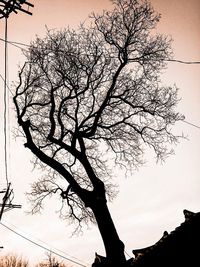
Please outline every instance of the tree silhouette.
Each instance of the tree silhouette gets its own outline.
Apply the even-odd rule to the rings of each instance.
[[[146,147],[152,147],[157,157],[162,160],[172,151],[167,146],[177,141],[177,137],[171,132],[171,125],[184,118],[174,110],[178,101],[176,87],[167,87],[162,85],[159,76],[167,61],[172,58],[171,41],[168,37],[157,34],[153,31],[160,18],[148,2],[136,0],[112,0],[114,7],[112,11],[105,11],[100,15],[92,14],[90,26],[81,25],[77,31],[68,28],[61,31],[47,30],[47,36],[43,39],[37,38],[31,45],[26,55],[27,60],[19,72],[19,81],[14,98],[18,121],[26,140],[25,147],[29,148],[35,156],[35,165],[41,167],[45,172],[45,176],[32,185],[31,198],[33,202],[33,213],[39,211],[42,207],[43,200],[48,196],[60,193],[65,218],[78,222],[78,227],[84,222],[96,222],[103,240],[108,261],[119,266],[125,262],[124,245],[118,235],[107,206],[107,198],[116,196],[111,182],[112,170],[109,170],[109,164],[118,164],[130,169],[138,167],[143,163],[143,155]]]
[[[52,254],[52,253],[47,252],[46,255],[46,257],[45,261],[40,262],[35,266],[38,267],[66,267],[69,266],[64,263],[57,260]]]
[[[28,267],[29,265],[28,261],[22,258],[23,257],[18,257],[17,255],[13,254],[7,254],[9,255],[1,256],[0,259],[0,267]]]

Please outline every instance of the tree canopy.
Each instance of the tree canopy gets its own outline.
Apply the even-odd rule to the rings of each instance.
[[[19,124],[22,128],[26,141],[26,145],[35,155],[35,165],[42,167],[46,175],[33,184],[31,196],[33,200],[33,213],[41,209],[44,198],[57,192],[61,195],[63,205],[67,203],[69,209],[64,213],[64,217],[70,219],[76,219],[79,223],[84,220],[94,220],[93,214],[88,207],[92,206],[84,196],[86,192],[98,192],[100,187],[106,187],[107,195],[112,198],[115,194],[112,188],[110,177],[113,171],[108,169],[111,162],[131,169],[139,167],[143,162],[145,147],[152,147],[158,159],[163,160],[171,151],[171,144],[176,142],[178,137],[172,133],[171,127],[184,117],[176,111],[178,99],[176,86],[164,86],[160,79],[160,74],[167,65],[167,61],[172,58],[171,41],[168,37],[155,33],[154,29],[159,21],[160,15],[156,13],[149,2],[136,0],[113,0],[113,10],[91,15],[91,25],[81,24],[78,30],[67,28],[63,30],[48,30],[45,38],[37,38],[31,45],[26,55],[26,61],[19,73],[19,81],[14,99]]]

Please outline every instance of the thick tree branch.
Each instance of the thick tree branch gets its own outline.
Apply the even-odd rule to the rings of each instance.
[[[56,170],[59,174],[63,176],[67,181],[74,189],[78,194],[81,190],[81,188],[79,185],[71,175],[63,166],[63,165],[59,163],[59,162],[48,156],[39,149],[34,143],[31,136],[30,130],[30,121],[25,121],[20,120],[19,123],[22,127],[26,137],[27,141],[25,144],[25,147],[29,148],[34,155],[42,161],[42,162]]]

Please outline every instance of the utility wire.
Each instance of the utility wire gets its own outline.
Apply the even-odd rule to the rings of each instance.
[[[2,41],[11,45],[12,45],[21,50],[25,50],[27,49],[20,47],[22,46],[29,47],[31,46],[23,43],[12,41],[10,41],[6,40],[8,41],[4,40],[6,39],[0,38],[0,41]]]
[[[6,82],[6,86],[9,91],[10,92],[13,97],[14,95],[14,94],[7,83]],[[0,72],[0,77],[5,84],[5,80],[1,73]]]
[[[197,125],[193,123],[189,122],[185,120],[183,120],[183,122],[198,129],[200,129],[200,126]],[[13,97],[14,95],[14,94],[8,85],[7,86],[6,84],[7,88],[11,94]],[[0,72],[0,77],[4,83],[5,80]]]
[[[32,240],[17,232],[3,223],[1,221],[0,223],[1,225],[10,231],[14,233],[27,241],[28,241],[33,244],[43,249],[60,257],[71,262],[80,266],[87,267],[87,266],[76,261],[62,255],[61,254],[51,250],[51,249],[48,248]]]
[[[9,41],[2,38],[0,38],[1,41],[6,42],[22,50],[26,50],[23,48],[19,46],[24,46],[28,48],[30,47],[30,45],[20,42],[13,41]],[[172,62],[184,64],[200,64],[200,61],[186,61],[175,59],[171,59],[167,60],[164,60],[168,62]]]
[[[33,238],[39,243],[44,243],[42,244],[49,246],[47,247],[51,247],[51,249],[55,250],[69,257],[82,263],[82,264],[86,264],[87,266],[87,263],[79,259],[78,258],[71,255],[70,254],[63,251],[52,246],[45,242],[40,239],[36,238]],[[26,235],[23,231],[16,226],[11,223],[9,223],[9,227],[11,227],[15,229],[16,231],[20,231],[21,233]],[[8,224],[8,222],[4,220],[5,223]]]
[[[130,258],[133,258],[125,251],[127,250],[124,250],[125,254]]]
[[[4,38],[0,38],[1,41],[6,42],[10,44],[14,44],[23,46],[30,47],[30,45],[20,42],[13,41],[2,39]]]
[[[5,175],[6,181],[8,186],[9,183],[8,178],[8,170],[7,153],[7,55],[8,57],[7,50],[7,42],[5,41],[5,50],[4,67],[5,76],[4,81],[4,151]],[[7,39],[7,16],[5,19],[5,40],[8,40]]]
[[[178,63],[187,64],[200,64],[200,61],[185,61],[174,59],[170,59],[165,61]]]
[[[198,129],[200,129],[200,126],[197,125],[189,122],[185,120],[183,120],[183,122],[194,127]]]

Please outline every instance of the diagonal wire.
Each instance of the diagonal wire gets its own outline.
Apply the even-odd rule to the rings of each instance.
[[[82,264],[86,264],[87,266],[87,263],[79,259],[78,258],[71,255],[70,254],[63,251],[52,246],[45,242],[40,239],[36,238],[34,238],[38,243],[42,243],[47,246],[52,248],[52,249],[57,251],[61,253],[70,257],[71,258],[80,262],[82,262]],[[26,233],[22,232],[22,230],[18,228],[18,227],[11,223],[4,220],[4,224],[5,222],[8,226],[8,223],[10,228],[11,226],[13,230],[14,227],[15,231],[19,231],[23,234],[27,235]]]
[[[0,42],[1,40],[2,42],[7,43],[23,51],[26,51],[26,49],[21,47],[22,46],[24,46],[28,48],[29,47],[31,46],[28,45],[23,43],[12,41],[10,41],[6,40],[8,41],[4,40],[6,39],[0,38]]]
[[[2,38],[0,38],[1,41],[6,42],[13,45],[19,45],[27,47],[30,47],[30,45],[20,42],[13,41],[9,40],[6,40]]]
[[[20,47],[23,46],[28,48],[31,46],[29,45],[21,42],[11,41],[9,39],[9,41],[2,38],[0,38],[1,41],[6,42],[22,50],[26,50],[27,49]],[[200,64],[200,60],[198,61],[187,61],[176,59],[169,59],[164,61],[171,62],[185,64],[191,65],[192,64]]]
[[[1,225],[10,231],[14,233],[22,238],[39,247],[60,257],[71,262],[75,264],[83,267],[87,267],[87,266],[76,261],[62,255],[61,254],[54,251],[53,250],[46,247],[36,242],[25,236],[21,234],[4,224],[5,223],[0,222]]]
[[[183,120],[183,122],[194,127],[198,129],[200,129],[200,126],[197,125],[192,123],[185,120]]]
[[[9,91],[13,97],[14,95],[14,94],[7,83],[6,84],[7,91],[8,89]],[[5,79],[1,73],[0,72],[0,77],[5,84]]]

